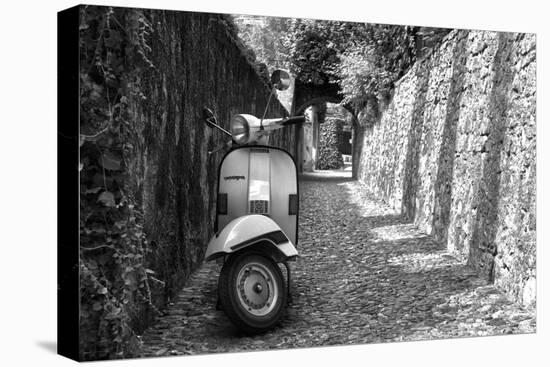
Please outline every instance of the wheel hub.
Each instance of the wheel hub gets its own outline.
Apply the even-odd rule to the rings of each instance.
[[[261,293],[263,289],[261,285],[262,284],[256,283],[253,287],[254,292],[257,293]]]
[[[263,316],[269,313],[274,308],[274,300],[278,297],[276,284],[274,284],[273,275],[269,269],[262,264],[257,263],[248,264],[240,270],[237,276],[237,290],[238,298],[243,308],[253,315],[259,316]]]

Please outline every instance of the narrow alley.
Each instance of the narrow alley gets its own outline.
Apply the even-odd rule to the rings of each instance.
[[[357,181],[330,171],[302,177],[300,181],[299,258],[292,264],[293,284],[292,293],[293,299],[281,324],[266,334],[250,337],[240,335],[221,310],[216,310],[217,284],[220,265],[214,262],[206,263],[192,276],[164,317],[142,335],[144,356],[180,355],[352,344],[358,344],[535,332],[535,315],[514,303],[500,290],[480,279],[473,270],[446,252],[445,248],[373,198],[364,195],[366,191]]]

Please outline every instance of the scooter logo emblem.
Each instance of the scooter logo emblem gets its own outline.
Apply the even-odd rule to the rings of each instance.
[[[246,178],[243,176],[226,176],[225,175],[224,180],[242,180],[240,179],[244,180]]]

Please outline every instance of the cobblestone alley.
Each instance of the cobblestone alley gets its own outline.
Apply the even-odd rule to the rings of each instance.
[[[178,355],[283,348],[372,343],[535,332],[535,315],[509,300],[501,291],[479,279],[473,271],[446,252],[444,248],[364,193],[358,182],[343,177],[318,175],[303,178],[300,183],[299,259],[292,264],[293,282],[293,301],[279,327],[263,335],[248,337],[240,335],[223,313],[215,309],[218,276],[221,265],[214,262],[204,264],[192,277],[164,316],[142,336],[144,356]]]

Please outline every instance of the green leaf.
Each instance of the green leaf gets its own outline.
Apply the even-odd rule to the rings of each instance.
[[[97,302],[94,302],[93,307],[92,305],[92,309],[95,311],[98,311],[102,310],[103,307],[101,303]]]
[[[107,254],[102,254],[104,255],[99,256],[97,262],[98,260],[99,264],[104,265],[108,263],[111,259],[111,256]]]
[[[115,201],[114,194],[108,191],[105,191],[101,193],[97,201],[108,207],[115,207]]]
[[[102,155],[101,164],[105,169],[110,170],[120,170],[120,166],[121,160],[114,155],[113,153],[109,152],[104,152]]]
[[[99,192],[102,188],[103,187],[94,187],[96,188],[88,189],[84,192],[86,193],[84,194],[95,194]]]
[[[99,289],[98,292],[99,294],[103,294],[103,295],[108,293],[108,291],[106,287],[103,287]]]
[[[124,228],[126,224],[126,220],[123,220],[115,222],[115,228],[116,226],[119,230],[120,229]],[[126,237],[126,235],[125,233],[121,235],[122,238]]]
[[[112,311],[104,317],[107,319],[113,319],[119,317],[117,316],[121,313],[121,309],[122,308],[114,307]]]

